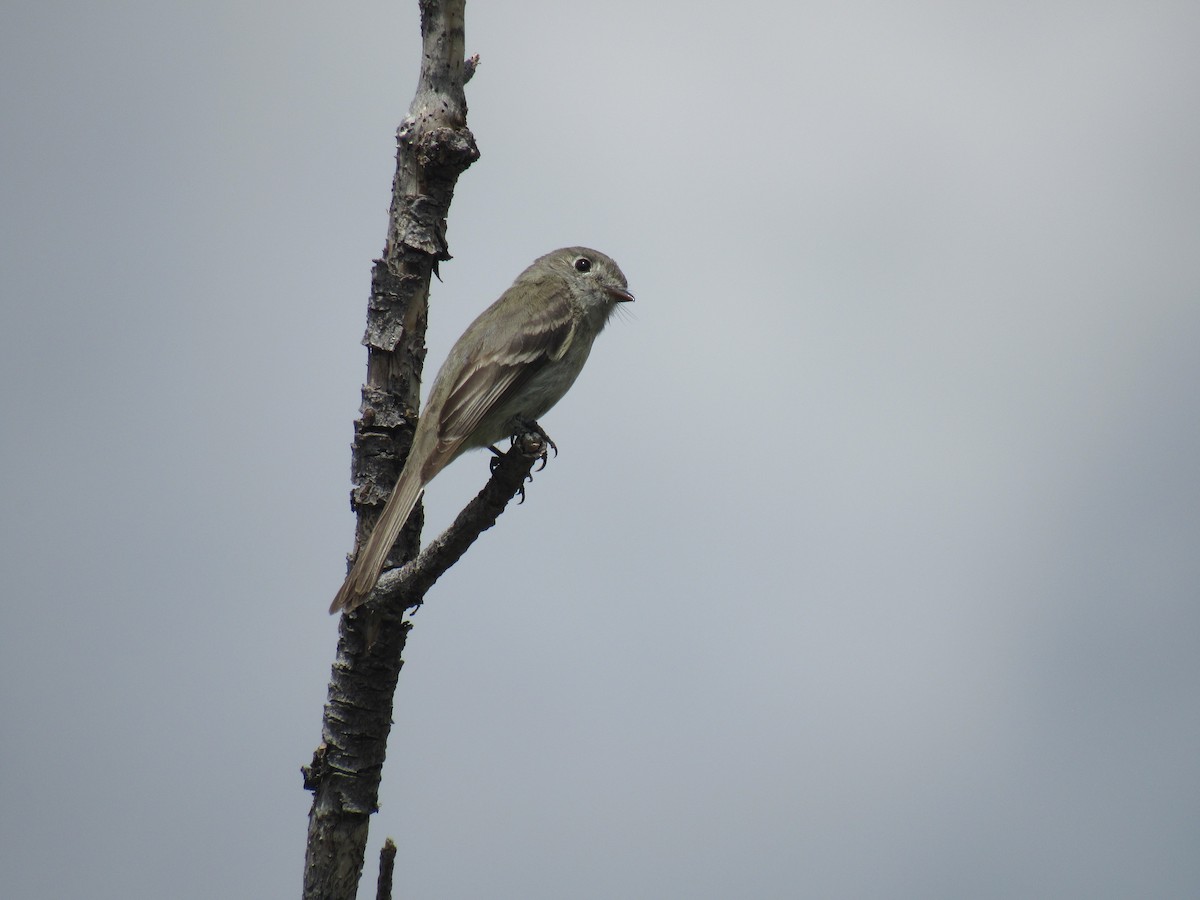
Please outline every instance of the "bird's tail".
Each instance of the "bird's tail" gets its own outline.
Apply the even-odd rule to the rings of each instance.
[[[419,474],[410,467],[406,466],[394,488],[392,494],[364,546],[360,549],[353,567],[331,604],[330,613],[334,614],[341,610],[349,612],[362,603],[376,585],[388,554],[408,519],[422,492],[423,486]]]

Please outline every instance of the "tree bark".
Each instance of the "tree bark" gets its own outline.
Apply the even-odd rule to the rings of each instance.
[[[447,260],[446,219],[458,176],[479,156],[466,122],[463,0],[420,0],[423,53],[418,86],[408,114],[397,132],[397,163],[384,257],[374,262],[365,343],[369,353],[360,419],[355,423],[352,504],[357,513],[356,547],[369,532],[389,494],[410,447],[418,404],[430,279],[439,262]],[[401,655],[410,626],[399,603],[372,603],[340,618],[338,643],[324,714],[322,738],[310,766],[304,767],[305,787],[313,791],[304,878],[304,897],[313,900],[354,900],[363,869],[369,816],[377,810],[380,779],[391,725],[393,697],[402,663]],[[416,514],[395,545],[388,565],[403,563],[417,554],[422,515]]]
[[[377,883],[376,900],[392,900],[392,890],[395,859],[397,848],[392,839],[388,837],[380,853],[380,859],[379,874]]]

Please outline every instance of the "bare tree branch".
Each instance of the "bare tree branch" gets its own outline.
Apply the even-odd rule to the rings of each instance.
[[[450,259],[446,241],[446,219],[458,176],[479,156],[472,133],[467,129],[464,84],[464,0],[420,0],[423,53],[418,86],[408,114],[397,132],[397,164],[385,251],[373,268],[366,336],[368,362],[361,417],[355,424],[352,502],[358,513],[357,544],[370,531],[406,458],[411,442],[423,362],[429,282],[439,262]],[[364,864],[369,816],[378,809],[378,794],[402,653],[410,624],[402,619],[403,609],[394,604],[377,604],[340,617],[338,649],[333,663],[320,743],[309,766],[303,768],[305,787],[313,791],[304,876],[304,897],[313,900],[354,900]],[[397,542],[388,563],[395,565],[413,557],[419,544],[420,515],[415,515]]]
[[[426,593],[443,573],[455,564],[482,532],[493,526],[511,498],[524,491],[524,482],[532,479],[531,470],[535,462],[544,457],[546,446],[541,436],[533,433],[518,435],[509,452],[494,461],[492,476],[482,490],[459,514],[450,527],[426,546],[417,557],[402,567],[385,572],[365,602],[395,605],[402,609],[414,608],[421,604]]]
[[[392,900],[392,890],[394,866],[397,849],[393,840],[389,837],[385,841],[380,853],[379,871],[376,900]]]

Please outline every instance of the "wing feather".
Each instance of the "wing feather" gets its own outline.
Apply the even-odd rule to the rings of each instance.
[[[559,359],[566,353],[574,336],[576,316],[567,291],[552,278],[518,283],[505,292],[490,310],[474,322],[460,340],[452,353],[471,362],[464,367],[447,395],[439,418],[438,443],[447,447],[456,446],[472,435],[489,413],[520,387],[546,362]]]

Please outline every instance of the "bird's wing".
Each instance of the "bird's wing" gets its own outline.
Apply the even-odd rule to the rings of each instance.
[[[484,328],[471,327],[461,340],[463,356],[473,361],[460,372],[442,407],[438,431],[438,443],[443,447],[456,447],[469,437],[489,413],[511,393],[519,389],[545,362],[561,359],[571,344],[575,331],[575,316],[567,291],[555,280],[527,282],[509,289],[494,305],[496,313]],[[521,290],[521,299],[513,293]]]

